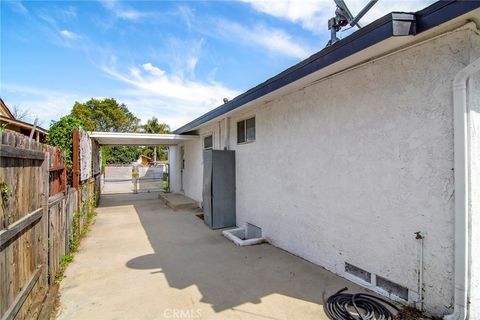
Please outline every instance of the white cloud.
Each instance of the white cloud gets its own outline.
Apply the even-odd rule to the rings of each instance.
[[[126,6],[115,0],[102,0],[100,1],[104,8],[105,8],[114,14],[118,18],[126,20],[135,21],[139,19],[150,15],[150,13],[146,12],[139,11]]]
[[[327,25],[328,19],[334,16],[335,8],[335,4],[333,0],[285,0],[281,1],[275,0],[241,0],[249,4],[257,11],[300,25],[305,29],[313,32],[317,34],[323,33],[327,33]],[[392,11],[416,11],[436,1],[437,0],[409,0],[405,1],[391,0],[380,0],[375,5],[365,16],[361,21],[365,24],[373,21]],[[354,16],[368,3],[368,0],[344,0]]]
[[[23,109],[30,110],[30,118],[25,120],[33,123],[34,119],[38,117],[42,127],[48,129],[51,120],[57,120],[61,117],[69,113],[75,101],[81,101],[86,100],[78,95],[67,92],[49,90],[49,89],[13,84],[2,83],[2,97],[7,105],[10,106],[18,105]]]
[[[66,38],[73,40],[77,40],[81,38],[81,36],[71,31],[65,29],[60,31],[60,34]]]
[[[175,14],[176,14],[182,19],[187,26],[189,31],[191,30],[192,26],[192,22],[195,17],[192,9],[185,5],[179,5]]]
[[[20,0],[12,0],[8,1],[5,1],[6,3],[10,5],[12,9],[16,12],[24,15],[28,14],[28,11],[25,6],[24,6]]]
[[[111,77],[124,83],[128,86],[119,90],[117,96],[119,101],[126,102],[130,110],[144,121],[149,117],[156,116],[170,124],[172,128],[178,127],[221,104],[224,97],[231,99],[240,93],[235,90],[231,89],[218,82],[204,82],[187,79],[180,75],[167,73],[151,63],[145,63],[140,66],[127,68],[128,70],[118,70],[114,65],[103,66],[102,70]]]
[[[163,42],[165,43],[162,49],[154,48],[151,49],[151,56],[153,60],[165,62],[176,76],[188,78],[195,78],[195,70],[199,60],[203,53],[203,50],[206,42],[204,38],[196,39],[184,39],[170,36]]]
[[[270,0],[242,0],[248,3],[257,11],[301,25],[304,28],[317,33],[326,28],[327,22],[326,18],[327,18],[334,14],[335,6],[333,0],[288,0],[282,1]]]
[[[155,116],[175,129],[185,124],[199,116],[222,104],[224,96],[231,100],[241,93],[213,80],[207,81],[198,81],[184,78],[183,75],[170,73],[163,70],[151,63],[145,63],[141,65],[124,69],[116,68],[117,59],[112,56],[108,65],[103,66],[102,70],[108,75],[119,82],[118,89],[107,92],[107,97],[115,97],[118,101],[126,104],[130,110],[144,122],[149,118]],[[85,102],[91,98],[105,98],[94,93],[77,92],[73,93],[53,90],[46,88],[34,87],[22,85],[2,83],[2,90],[1,95],[8,106],[18,105],[24,109],[32,110],[31,117],[25,121],[33,122],[38,115],[42,127],[48,129],[51,120],[57,120],[62,116],[69,114],[75,101]]]
[[[62,9],[60,10],[60,14],[65,18],[76,18],[77,16],[77,11],[76,7],[72,6],[68,6],[66,9]]]
[[[291,36],[291,35],[280,29],[271,28],[261,24],[257,25],[250,29],[243,26],[238,23],[224,20],[220,20],[218,23],[218,32],[223,35],[224,38],[237,42],[239,41],[245,44],[262,48],[273,54],[286,56],[294,58],[304,58],[311,54],[314,50],[307,45],[300,43]]]

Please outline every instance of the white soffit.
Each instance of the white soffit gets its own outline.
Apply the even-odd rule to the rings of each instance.
[[[102,145],[120,146],[131,145],[138,146],[161,145],[175,145],[187,141],[200,139],[198,136],[190,135],[166,134],[133,133],[105,132],[90,132],[89,134],[91,138],[95,140]]]

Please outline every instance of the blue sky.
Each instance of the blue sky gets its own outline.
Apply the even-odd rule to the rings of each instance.
[[[232,98],[323,48],[328,40],[327,19],[333,15],[335,7],[333,0],[308,0],[182,1],[15,1],[1,0],[0,95],[7,105],[30,110],[27,122],[38,116],[43,126],[48,128],[50,121],[69,113],[75,101],[84,102],[91,98],[113,97],[126,104],[132,112],[144,121],[153,115],[176,128],[219,105],[224,97]],[[433,0],[380,0],[362,22],[367,23],[392,11],[416,11],[434,2]],[[345,0],[353,13],[358,12],[368,0]]]

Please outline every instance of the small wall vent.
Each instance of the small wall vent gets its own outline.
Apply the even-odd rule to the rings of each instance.
[[[407,288],[392,282],[386,279],[379,276],[376,276],[376,286],[386,291],[390,294],[398,297],[406,301],[408,301],[408,290]]]
[[[345,263],[345,272],[346,272],[366,282],[371,283],[371,273],[358,267],[353,265],[346,262]]]

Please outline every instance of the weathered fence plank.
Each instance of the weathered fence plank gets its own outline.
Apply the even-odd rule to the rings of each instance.
[[[8,310],[4,314],[0,320],[13,320],[18,313],[29,296],[30,293],[37,282],[41,274],[42,267],[38,266],[28,281],[26,286],[22,289]]]
[[[76,230],[72,227],[74,226],[75,212],[77,212],[77,205],[78,197],[76,189],[70,187],[67,194],[65,210],[66,214],[66,240],[65,247],[66,254],[70,254],[70,248],[69,244],[74,240],[74,233]]]
[[[66,192],[67,180],[67,176],[66,167],[62,152],[57,147],[46,146],[46,150],[49,155],[49,173],[50,171],[49,178],[50,184],[49,188],[50,192],[50,196],[56,195],[61,192]]]
[[[0,145],[0,152],[2,155],[2,157],[11,158],[27,159],[40,160],[44,160],[45,156],[44,152],[25,149],[16,148],[12,146],[6,145]]]
[[[32,224],[36,222],[41,218],[43,209],[39,208],[14,223],[10,225],[6,229],[0,230],[0,248],[14,237]]]
[[[60,201],[61,201],[65,199],[65,195],[62,193],[60,193],[53,196],[49,197],[48,202],[48,206],[49,208],[55,205]]]

